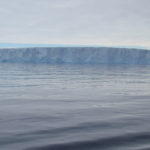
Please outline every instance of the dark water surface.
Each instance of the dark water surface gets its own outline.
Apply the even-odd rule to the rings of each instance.
[[[0,150],[150,150],[150,66],[140,66],[114,65],[109,66],[105,65],[32,65],[0,64]]]

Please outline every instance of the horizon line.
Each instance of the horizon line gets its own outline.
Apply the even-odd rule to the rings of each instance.
[[[120,48],[127,48],[142,49],[146,49],[150,50],[150,48],[145,46],[136,46],[132,45],[134,46],[130,45],[131,46],[127,45],[128,46],[120,45],[117,46],[115,45],[116,46],[112,45],[113,46],[109,45],[108,46],[106,45],[89,44],[44,44],[28,43],[0,43],[0,48],[30,48],[41,47],[45,48],[43,47],[105,47]]]

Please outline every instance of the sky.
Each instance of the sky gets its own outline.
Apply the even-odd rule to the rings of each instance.
[[[68,44],[89,45],[112,46],[123,46],[146,47],[150,48],[150,0],[0,0],[0,43],[22,43],[45,44]]]

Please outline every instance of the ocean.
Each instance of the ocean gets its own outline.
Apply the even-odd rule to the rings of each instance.
[[[0,66],[0,150],[150,150],[150,65],[86,65],[75,64],[69,65],[39,64],[25,64],[1,63]]]

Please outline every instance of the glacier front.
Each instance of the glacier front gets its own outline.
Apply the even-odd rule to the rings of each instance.
[[[59,47],[41,48],[37,47],[39,48],[10,48],[0,49],[0,62],[7,63],[34,63],[63,64],[150,64],[150,52],[149,50],[135,49],[117,48],[97,47]]]

